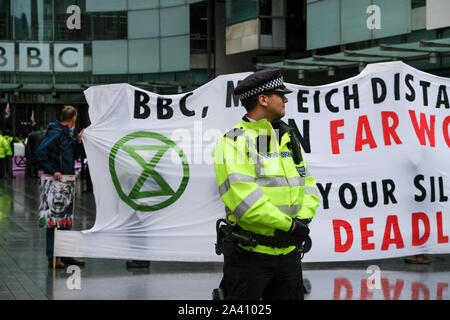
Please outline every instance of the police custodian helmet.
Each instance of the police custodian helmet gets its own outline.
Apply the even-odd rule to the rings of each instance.
[[[240,82],[233,92],[238,95],[241,101],[257,96],[262,93],[267,92],[275,92],[283,94],[288,94],[292,92],[291,90],[287,89],[284,84],[282,75],[279,68],[274,67],[256,71],[248,76]]]

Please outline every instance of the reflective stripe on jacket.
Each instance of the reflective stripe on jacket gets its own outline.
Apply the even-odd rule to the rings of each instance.
[[[293,161],[292,152],[289,148],[290,142],[290,136],[288,132],[284,133],[279,141],[272,124],[265,119],[254,122],[242,121],[218,140],[217,144],[214,150],[214,165],[220,196],[226,207],[227,219],[232,223],[236,222],[242,229],[268,236],[273,236],[276,229],[288,231],[292,223],[292,218],[313,218],[317,208],[321,202],[318,197],[315,178],[311,176],[304,161],[297,165]],[[292,251],[296,247],[282,248],[273,248],[259,245],[251,250],[258,252],[275,255],[286,254]]]
[[[6,141],[6,152],[5,150],[6,156],[12,156],[13,154],[12,147],[13,137],[6,136],[4,137]]]
[[[1,134],[0,136],[0,158],[5,158],[6,156],[6,141],[5,136],[4,138]]]

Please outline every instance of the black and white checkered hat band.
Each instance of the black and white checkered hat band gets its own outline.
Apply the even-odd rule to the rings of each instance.
[[[264,84],[260,86],[247,91],[239,95],[240,100],[244,100],[255,95],[262,93],[262,92],[277,88],[283,86],[283,77],[279,77]]]

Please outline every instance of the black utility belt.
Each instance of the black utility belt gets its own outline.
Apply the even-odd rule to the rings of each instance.
[[[286,248],[294,245],[287,239],[283,237],[269,236],[261,235],[250,231],[244,230],[237,226],[224,226],[230,228],[231,228],[229,235],[233,241],[239,243],[244,246],[257,247],[255,246],[260,245],[275,248]]]
[[[255,247],[259,245],[275,248],[287,248],[293,246],[297,247],[303,254],[310,250],[312,243],[307,231],[305,235],[305,239],[301,240],[292,237],[290,233],[278,230],[277,229],[274,236],[267,236],[258,234],[250,231],[244,230],[238,226],[231,225],[224,219],[219,219],[216,223],[217,241],[215,245],[216,253],[218,255],[222,254],[227,255],[231,254],[238,244],[249,247]],[[303,223],[309,224],[310,219],[306,219]],[[306,224],[303,228],[307,228]]]

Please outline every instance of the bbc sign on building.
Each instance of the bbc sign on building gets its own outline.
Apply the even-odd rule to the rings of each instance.
[[[0,42],[0,72],[84,72],[84,43],[52,43],[18,42],[20,43],[8,42]],[[15,60],[15,54],[16,50],[15,46],[17,46],[18,58],[18,64]]]

